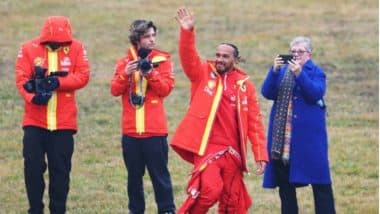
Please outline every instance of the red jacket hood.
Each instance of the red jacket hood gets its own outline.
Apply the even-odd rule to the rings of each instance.
[[[64,43],[71,42],[73,38],[72,37],[72,31],[70,22],[68,18],[63,16],[51,16],[46,19],[44,24],[41,30],[40,39],[40,43],[44,43],[49,41],[52,42],[57,42]]]

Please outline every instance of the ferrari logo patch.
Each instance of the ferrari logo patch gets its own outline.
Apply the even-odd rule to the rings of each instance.
[[[36,57],[34,60],[34,65],[39,66],[41,66],[45,63],[44,62],[43,58],[39,57]]]
[[[65,46],[63,49],[64,53],[67,55],[70,49],[68,46]]]

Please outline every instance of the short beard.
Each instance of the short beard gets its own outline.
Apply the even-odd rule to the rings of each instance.
[[[223,69],[225,70],[217,70],[217,71],[219,74],[223,74],[227,72],[227,70]]]
[[[226,68],[222,70],[218,69],[216,70],[219,74],[223,74],[233,70],[233,67],[228,67],[230,68]]]

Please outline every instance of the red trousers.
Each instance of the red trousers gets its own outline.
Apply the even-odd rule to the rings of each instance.
[[[218,209],[218,213],[229,214],[242,214],[246,213],[251,204],[251,200],[243,181],[243,175],[239,163],[233,155],[227,151],[217,158],[209,158],[205,159],[200,157],[195,160],[195,164],[196,168],[189,183],[188,189],[189,197],[178,211],[178,213],[201,214],[206,213],[215,203],[219,201]]]

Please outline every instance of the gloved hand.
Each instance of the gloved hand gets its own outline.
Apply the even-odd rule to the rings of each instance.
[[[25,83],[24,84],[23,86],[26,91],[30,93],[36,92],[36,91],[39,86],[41,81],[45,78],[45,74],[47,71],[47,69],[39,66],[35,66],[34,69],[33,77]]]
[[[34,69],[34,78],[36,79],[40,79],[44,78],[47,71],[47,68],[46,68],[39,66],[35,66]]]
[[[32,99],[32,103],[36,104],[37,105],[47,105],[48,102],[52,95],[52,92],[40,92],[36,93]]]
[[[53,91],[59,87],[59,82],[58,78],[54,76],[49,76],[51,77],[47,77],[41,80],[41,82],[39,84],[39,89],[41,89],[45,91]]]
[[[35,79],[30,79],[32,80],[29,80],[25,83],[23,85],[24,88],[27,92],[32,93],[35,91]]]

